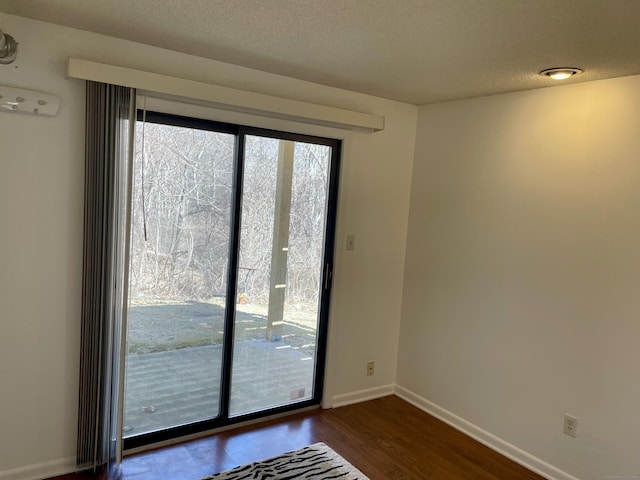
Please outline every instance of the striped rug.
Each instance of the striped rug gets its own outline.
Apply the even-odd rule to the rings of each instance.
[[[317,443],[307,447],[271,458],[242,466],[204,478],[203,480],[292,480],[369,480],[368,478],[330,448],[323,443]]]

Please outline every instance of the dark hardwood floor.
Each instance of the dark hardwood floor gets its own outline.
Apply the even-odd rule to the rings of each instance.
[[[542,480],[542,478],[466,436],[451,427],[394,396],[391,396],[350,406],[329,410],[316,410],[220,433],[214,436],[125,458],[122,466],[123,480],[197,480],[207,475],[299,448],[315,442],[324,442],[373,480],[433,479]],[[56,480],[87,480],[85,475],[65,475]]]

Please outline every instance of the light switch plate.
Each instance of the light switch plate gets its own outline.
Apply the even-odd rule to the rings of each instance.
[[[348,234],[346,238],[346,250],[354,250],[355,246],[355,235],[352,234]]]

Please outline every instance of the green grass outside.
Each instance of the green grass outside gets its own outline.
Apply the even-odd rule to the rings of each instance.
[[[131,305],[128,311],[128,326],[127,353],[133,355],[159,352],[211,345],[222,344],[224,335],[224,307],[217,302],[188,302],[182,303],[140,302]],[[267,319],[265,315],[250,313],[239,308],[236,312],[235,333],[235,341],[263,340],[266,336]],[[316,339],[315,329],[285,318],[282,340],[288,345],[301,349],[310,355],[314,355]]]

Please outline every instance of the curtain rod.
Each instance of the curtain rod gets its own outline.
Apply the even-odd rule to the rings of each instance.
[[[385,117],[333,107],[241,90],[149,72],[69,57],[67,68],[68,77],[118,85],[164,94],[200,100],[214,104],[218,108],[276,118],[347,129],[374,132],[383,130]]]

